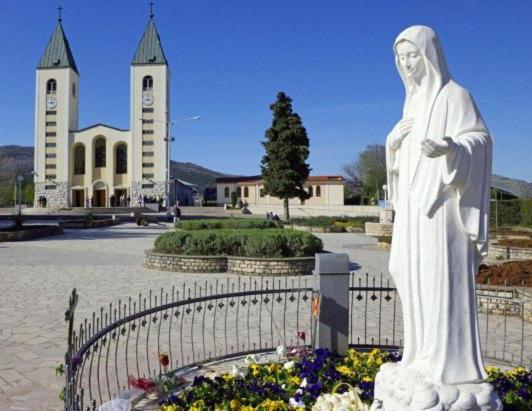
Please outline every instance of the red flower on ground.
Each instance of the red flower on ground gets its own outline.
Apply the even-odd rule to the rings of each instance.
[[[136,388],[142,390],[146,392],[151,392],[156,390],[156,384],[153,380],[146,378],[141,378],[135,379],[131,374],[128,378],[128,382],[131,387]]]
[[[302,339],[300,340],[305,340],[306,336],[305,332],[303,331],[298,331],[297,334],[298,338]]]

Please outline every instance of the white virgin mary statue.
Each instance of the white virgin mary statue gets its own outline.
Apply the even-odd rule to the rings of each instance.
[[[442,385],[479,383],[486,379],[479,341],[475,294],[475,278],[480,262],[487,251],[492,142],[489,132],[470,94],[451,78],[439,39],[432,29],[422,26],[413,26],[400,33],[394,44],[395,63],[406,89],[403,117],[388,135],[386,148],[389,196],[395,212],[394,229],[389,268],[401,298],[404,324],[404,348],[402,361],[394,371],[422,380]],[[425,394],[416,397],[415,390],[392,390],[394,395],[413,395],[414,400],[404,397],[400,403],[406,404],[417,399],[418,403],[413,409],[428,409],[444,400],[438,397],[437,387],[433,390],[422,384],[421,389]],[[381,376],[377,383],[384,384],[386,376]],[[394,405],[384,409],[401,409]],[[376,386],[376,399],[380,390]]]

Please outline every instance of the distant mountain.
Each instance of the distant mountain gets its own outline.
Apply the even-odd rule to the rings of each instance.
[[[33,147],[28,147],[11,145],[0,146],[0,184],[5,178],[10,178],[14,175],[22,175],[28,180],[32,180],[33,160],[34,151]],[[205,187],[214,186],[216,178],[221,177],[227,177],[231,175],[210,170],[201,166],[188,162],[179,162],[171,161],[171,175],[176,177],[181,180],[197,185],[202,192]]]
[[[522,180],[505,177],[496,175],[492,175],[491,184],[492,187],[497,189],[506,191],[518,197],[523,198],[532,198],[532,183]]]

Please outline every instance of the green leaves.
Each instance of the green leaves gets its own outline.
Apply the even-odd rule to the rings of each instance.
[[[214,256],[227,255],[249,257],[278,258],[301,257],[311,256],[323,250],[323,244],[321,240],[310,233],[283,229],[220,229],[214,230],[175,231],[166,233],[156,238],[153,251],[166,254],[199,255],[209,255]]]
[[[304,189],[304,184],[310,174],[310,168],[306,161],[309,155],[309,141],[306,130],[303,126],[300,116],[292,111],[292,100],[283,91],[277,94],[277,101],[269,106],[273,113],[272,125],[265,133],[266,140],[261,143],[266,152],[261,162],[261,171],[264,182],[265,193],[283,199],[298,197],[302,200],[309,198],[308,194]],[[288,204],[285,200],[285,213],[288,218]]]

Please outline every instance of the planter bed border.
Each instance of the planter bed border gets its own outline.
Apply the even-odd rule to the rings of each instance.
[[[17,231],[8,231],[0,230],[0,242],[28,241],[40,238],[62,234],[64,231],[61,225],[30,225],[25,227],[25,229]]]
[[[262,258],[258,257],[222,256],[183,255],[158,253],[150,249],[144,251],[145,255],[144,267],[165,271],[180,272],[223,273],[228,273],[248,275],[277,275],[281,276],[294,275],[307,275],[311,274],[315,264],[315,257]]]

